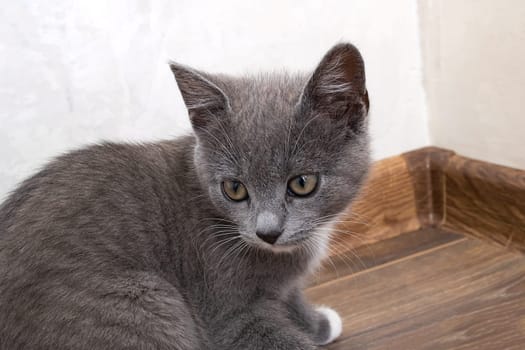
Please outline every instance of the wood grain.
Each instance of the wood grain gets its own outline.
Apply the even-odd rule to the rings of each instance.
[[[487,240],[525,253],[525,171],[505,167],[453,155],[448,160],[444,166],[443,171],[445,179],[443,190],[445,193],[441,226],[445,229],[463,233]]]
[[[340,220],[344,221],[336,227],[336,231],[342,232],[339,238],[345,245],[355,247],[372,243],[419,229],[421,226],[418,218],[412,177],[404,157],[396,156],[376,162],[372,167],[368,180],[355,203],[346,212]]]
[[[327,349],[434,349],[522,349],[525,342],[525,256],[470,238],[464,238],[437,245],[341,278],[329,281],[309,289],[306,294],[313,302],[330,306],[339,311],[343,319],[344,329],[342,337]]]
[[[427,147],[380,161],[374,164],[368,181],[356,203],[347,210],[336,230],[340,235],[335,239],[340,243],[333,245],[334,250],[338,250],[337,246],[359,247],[423,228],[433,227],[472,236],[525,253],[525,170],[514,169],[459,156],[450,151],[434,147]]]
[[[435,147],[425,147],[402,155],[406,162],[411,175],[416,199],[416,206],[419,220],[422,227],[439,227],[443,221],[444,190],[444,186],[445,178],[443,170],[448,161],[454,154],[453,152]]]
[[[337,249],[323,263],[319,271],[312,276],[312,280],[310,285],[316,285],[354,273],[393,261],[406,256],[410,255],[462,238],[460,235],[439,230],[432,228],[428,229],[405,233],[395,237],[382,240],[374,244],[360,245],[356,249],[346,246],[337,245]]]

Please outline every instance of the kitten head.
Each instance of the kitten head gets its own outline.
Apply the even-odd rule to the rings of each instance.
[[[240,236],[251,245],[276,251],[287,251],[325,242],[329,234],[328,227],[354,198],[366,175],[369,163],[369,151],[367,125],[368,101],[363,60],[358,50],[352,44],[338,44],[326,54],[311,75],[264,75],[237,78],[204,73],[172,62],[171,67],[188,110],[196,136],[195,163],[200,183],[207,192],[213,204],[226,220],[232,223]]]

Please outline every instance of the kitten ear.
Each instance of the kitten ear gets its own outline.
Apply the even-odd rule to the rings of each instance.
[[[230,108],[228,99],[224,92],[204,74],[185,66],[171,61],[169,64],[179,88],[189,114],[193,127],[196,129],[204,128],[214,118],[224,115],[226,111]]]
[[[363,131],[369,107],[369,101],[365,81],[365,72],[363,59],[357,48],[350,43],[341,43],[329,50],[313,73],[304,90],[301,102],[311,108],[318,113],[325,114],[334,119],[340,120],[344,119],[352,130],[357,133]]]

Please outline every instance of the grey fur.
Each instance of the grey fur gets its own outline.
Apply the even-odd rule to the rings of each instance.
[[[366,118],[368,103],[364,81],[364,67],[359,52],[351,44],[339,44],[328,53],[312,75],[265,75],[237,78],[201,73],[172,62],[171,67],[190,113],[196,135],[154,144],[103,144],[72,152],[56,159],[20,186],[0,208],[0,349],[315,349],[327,340],[330,330],[329,321],[303,300],[301,290],[306,277],[321,259],[328,237],[327,227],[355,196],[367,173],[369,158]],[[314,194],[307,198],[290,197],[285,186],[293,175],[319,173],[320,185]],[[242,202],[231,202],[221,193],[221,181],[232,178],[241,180],[248,188],[249,200]],[[266,212],[259,222],[283,231],[275,246],[270,246],[255,236],[257,218]]]

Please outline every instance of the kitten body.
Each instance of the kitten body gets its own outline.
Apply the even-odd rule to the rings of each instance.
[[[177,64],[171,65],[191,118],[196,134],[171,141],[141,145],[104,143],[61,156],[23,183],[0,208],[0,349],[313,349],[334,339],[341,330],[337,314],[329,308],[316,309],[305,302],[301,292],[307,275],[319,264],[328,243],[330,225],[355,196],[366,175],[369,161],[366,122],[368,99],[364,83],[364,67],[358,51],[349,44],[339,44],[329,52],[311,76],[265,76],[236,78],[205,74]],[[289,193],[289,180],[304,173],[318,178],[317,189],[303,198]],[[228,200],[222,184],[228,180],[242,181],[249,195],[242,201]],[[279,231],[274,244],[260,239],[261,233]]]

